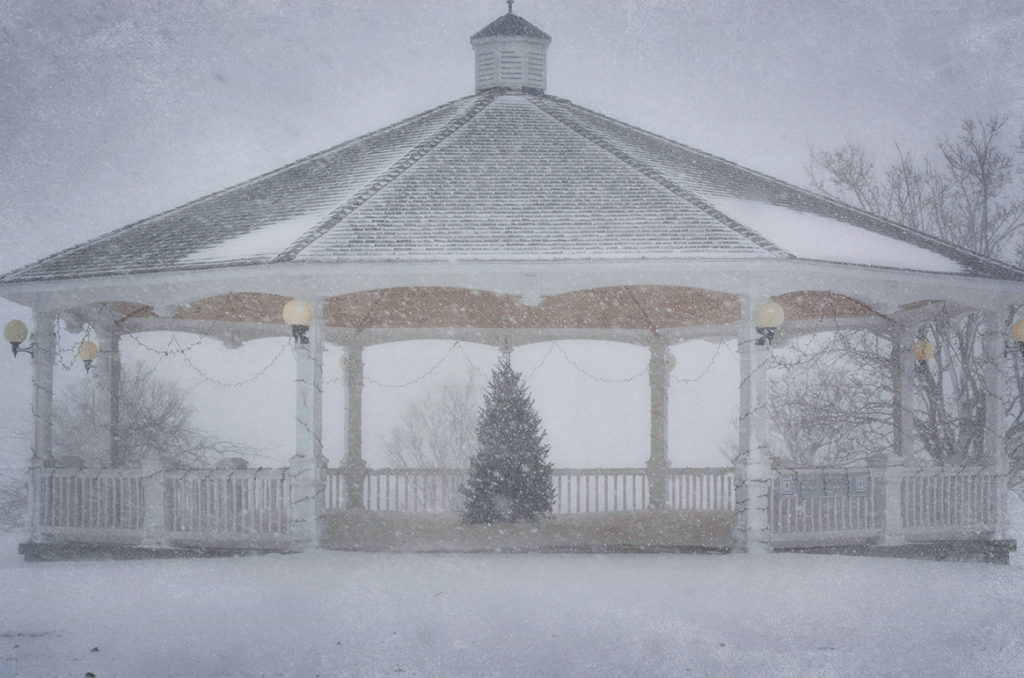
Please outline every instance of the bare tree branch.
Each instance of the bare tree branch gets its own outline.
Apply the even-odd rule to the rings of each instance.
[[[409,406],[402,415],[400,423],[393,428],[383,441],[389,464],[394,467],[439,468],[468,468],[469,460],[477,450],[476,426],[483,393],[482,386],[475,374],[470,373],[464,378],[447,381]]]
[[[221,440],[198,429],[194,423],[195,408],[188,401],[188,393],[172,382],[158,379],[144,363],[137,363],[122,372],[119,403],[118,436],[119,455],[126,466],[139,465],[143,459],[162,459],[184,467],[208,467],[218,459],[230,456],[246,458],[254,456],[254,451],[246,446]],[[69,460],[79,460],[90,466],[105,466],[109,464],[108,434],[103,429],[104,423],[99,416],[99,398],[110,397],[101,391],[95,379],[87,375],[70,385],[54,406],[54,455]]]

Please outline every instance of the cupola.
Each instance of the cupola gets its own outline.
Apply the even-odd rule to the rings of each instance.
[[[550,36],[520,17],[512,13],[512,1],[508,1],[508,12],[471,37],[471,44],[475,52],[476,89],[477,93],[494,88],[501,88],[542,94],[546,87],[546,51],[551,40]]]

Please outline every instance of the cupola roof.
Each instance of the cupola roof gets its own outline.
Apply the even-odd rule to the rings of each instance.
[[[551,37],[543,31],[519,16],[510,12],[503,15],[472,36],[470,40],[495,36],[512,36],[537,38],[550,41]]]

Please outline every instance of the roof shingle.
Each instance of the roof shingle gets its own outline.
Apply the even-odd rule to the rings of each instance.
[[[906,268],[1022,280],[1022,272],[769,177],[550,96],[492,91],[457,100],[244,183],[136,223],[0,277],[0,284],[272,263],[276,262],[433,261],[739,260],[793,258],[795,253],[744,216],[758,212],[743,208],[728,215],[718,208],[741,200],[775,207],[772,218],[800,212],[818,219],[792,219],[801,228],[816,228],[822,219],[873,233],[876,242],[908,254]],[[836,256],[824,260],[890,267],[893,256],[880,263]],[[805,248],[797,256],[813,259]]]
[[[550,36],[521,17],[508,12],[497,19],[473,35],[470,40],[495,36],[513,36],[530,37],[551,40]]]

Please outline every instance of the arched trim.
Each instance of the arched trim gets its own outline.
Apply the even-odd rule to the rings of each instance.
[[[324,317],[328,326],[362,329],[391,328],[463,327],[519,329],[560,328],[585,329],[637,329],[646,330],[703,325],[719,325],[734,322],[739,319],[739,303],[734,295],[695,288],[664,286],[623,286],[590,289],[546,297],[537,306],[526,306],[515,296],[462,288],[438,287],[414,287],[392,288],[342,295],[324,300]]]
[[[784,308],[786,321],[809,320],[831,320],[853,318],[867,318],[882,316],[867,303],[854,298],[827,291],[797,291],[776,296],[772,298]]]

